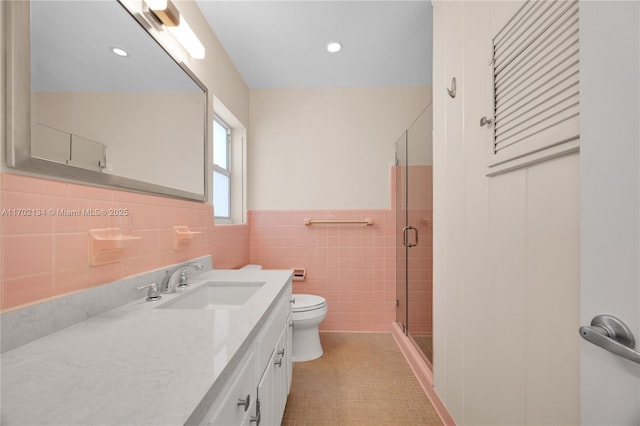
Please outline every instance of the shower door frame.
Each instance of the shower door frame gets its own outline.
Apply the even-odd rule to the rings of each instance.
[[[404,244],[404,231],[408,222],[408,199],[407,192],[408,170],[408,131],[405,131],[396,143],[395,191],[396,195],[395,205],[396,213],[396,231],[398,236],[402,232],[403,238],[396,240],[396,320],[402,329],[404,334],[408,336],[408,265],[408,247]]]

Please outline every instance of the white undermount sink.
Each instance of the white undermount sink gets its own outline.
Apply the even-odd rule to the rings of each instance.
[[[183,295],[158,307],[164,309],[184,309],[207,310],[238,309],[252,297],[265,283],[263,282],[207,282],[198,288],[190,291]]]

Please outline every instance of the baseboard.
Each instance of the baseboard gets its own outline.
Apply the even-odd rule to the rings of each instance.
[[[433,385],[433,374],[429,367],[413,344],[403,332],[398,324],[394,323],[392,326],[392,334],[397,344],[429,399],[444,425],[449,426],[455,426],[455,422],[447,410],[445,406],[439,397]]]

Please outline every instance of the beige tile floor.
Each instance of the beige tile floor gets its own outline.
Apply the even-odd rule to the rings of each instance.
[[[418,347],[426,357],[432,364],[433,361],[433,340],[432,336],[422,335],[411,335],[411,336]]]
[[[390,334],[340,333],[320,333],[324,356],[317,360],[294,364],[292,389],[289,395],[282,425],[287,426],[317,425],[322,426],[396,425],[401,426],[418,425],[422,426],[442,424],[431,404]]]

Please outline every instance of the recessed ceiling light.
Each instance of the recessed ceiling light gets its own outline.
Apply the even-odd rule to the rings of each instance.
[[[115,54],[122,57],[127,57],[128,55],[128,54],[124,49],[117,47],[111,47],[110,50]]]
[[[335,53],[339,52],[342,48],[342,47],[341,43],[337,42],[329,42],[327,45],[327,51],[331,53]]]

